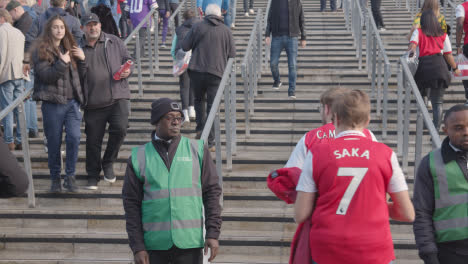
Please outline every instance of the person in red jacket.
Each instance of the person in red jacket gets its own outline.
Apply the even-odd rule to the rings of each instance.
[[[311,217],[310,248],[312,263],[324,264],[347,263],[374,264],[390,264],[395,258],[389,222],[389,217],[399,221],[413,222],[415,214],[405,179],[394,152],[386,145],[368,139],[363,132],[370,120],[370,100],[366,93],[359,90],[353,90],[335,97],[331,110],[336,131],[336,139],[326,144],[317,144],[308,152],[296,190],[298,191],[295,207],[295,219],[299,224]],[[393,202],[387,202],[386,193],[390,193]]]

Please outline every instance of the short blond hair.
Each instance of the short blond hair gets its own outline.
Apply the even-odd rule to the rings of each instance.
[[[353,128],[365,125],[369,121],[370,115],[370,100],[368,95],[364,92],[360,90],[350,90],[346,93],[340,94],[336,96],[333,102],[332,107],[332,114],[339,120],[341,124],[347,127]]]
[[[329,89],[320,95],[320,103],[323,105],[327,105],[330,109],[335,99],[335,98],[340,95],[346,93],[350,91],[350,89],[346,88],[338,87],[340,88],[333,88]]]
[[[3,8],[1,8],[0,11],[0,17],[1,17],[5,19],[7,23],[13,24],[13,21],[11,16],[7,10]]]

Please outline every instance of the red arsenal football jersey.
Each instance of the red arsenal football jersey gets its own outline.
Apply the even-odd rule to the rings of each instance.
[[[314,145],[311,150],[313,159],[313,178],[318,188],[318,196],[315,209],[312,216],[312,228],[310,234],[310,243],[312,259],[320,264],[354,263],[365,264],[388,264],[391,260],[395,259],[389,221],[389,217],[386,196],[387,187],[393,174],[391,162],[392,150],[385,145],[354,134],[349,134],[324,144]]]
[[[305,139],[305,144],[308,150],[310,150],[315,144],[322,143],[326,143],[331,141],[334,140],[335,136],[335,128],[333,123],[329,123],[317,128],[312,130],[307,133]],[[364,129],[363,132],[366,136],[368,138],[372,141],[372,136],[371,132],[367,129]]]

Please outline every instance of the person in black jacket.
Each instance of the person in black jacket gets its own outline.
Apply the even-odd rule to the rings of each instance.
[[[66,175],[63,187],[74,193],[77,189],[75,182],[75,167],[78,157],[78,150],[80,142],[80,125],[82,117],[79,107],[85,103],[80,80],[83,75],[78,72],[80,65],[84,63],[85,56],[82,50],[78,48],[62,16],[58,15],[50,19],[45,26],[44,32],[38,42],[37,47],[33,52],[32,58],[35,71],[35,78],[33,99],[43,101],[41,106],[43,119],[43,126],[47,140],[48,154],[48,162],[51,178],[51,192],[61,192],[61,152],[62,134],[64,126],[66,133],[66,152],[65,169]]]
[[[27,175],[23,168],[21,167],[16,158],[9,150],[8,145],[4,143],[4,141],[0,139],[0,198],[6,198],[15,196],[19,196],[25,193],[28,187],[29,180]],[[0,138],[4,138],[2,133],[0,130]]]
[[[196,125],[197,137],[200,137],[205,124],[206,118],[210,111],[229,58],[235,58],[236,51],[234,41],[231,30],[225,25],[221,16],[221,8],[216,4],[209,4],[205,11],[205,16],[202,22],[195,24],[182,41],[181,46],[184,51],[192,50],[192,56],[189,64],[188,71],[190,78],[190,85],[194,92],[195,98]],[[214,150],[214,132],[213,128],[208,139],[208,145],[213,152]],[[206,115],[205,112],[205,94],[206,96]]]
[[[278,67],[280,55],[283,49],[286,51],[288,59],[289,87],[288,92],[288,96],[293,99],[296,98],[295,93],[297,73],[297,63],[298,38],[300,35],[300,44],[303,49],[306,45],[306,38],[304,14],[302,8],[302,4],[300,0],[272,0],[270,10],[269,10],[265,36],[265,41],[266,45],[271,45],[270,65],[274,81],[273,89],[278,90],[282,84],[280,80],[279,69]],[[270,39],[270,35],[272,35],[273,39]]]
[[[82,17],[85,34],[85,38],[80,44],[86,56],[85,67],[81,70],[84,74],[83,85],[87,104],[84,112],[86,140],[86,169],[88,176],[87,189],[96,190],[101,170],[104,170],[104,180],[111,182],[117,181],[113,169],[113,164],[117,157],[120,148],[126,136],[128,123],[130,91],[127,78],[131,73],[132,68],[122,73],[119,80],[115,80],[113,76],[120,68],[124,64],[131,58],[122,40],[115,35],[107,34],[101,31],[101,24],[96,14],[91,13]],[[101,154],[102,144],[107,122],[109,134],[106,150],[101,160]]]
[[[468,233],[467,229],[468,213],[466,209],[468,205],[468,105],[459,104],[452,107],[445,113],[443,130],[448,136],[444,139],[441,148],[435,150],[423,158],[420,163],[415,177],[414,194],[413,198],[416,216],[413,226],[416,242],[420,258],[427,264],[468,264]]]
[[[91,12],[96,14],[101,22],[101,27],[103,32],[117,36],[119,36],[119,31],[117,27],[116,23],[112,15],[112,10],[104,4],[103,5],[102,3],[92,8],[91,7]]]

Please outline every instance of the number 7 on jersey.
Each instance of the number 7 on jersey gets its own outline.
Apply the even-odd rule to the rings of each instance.
[[[346,215],[347,210],[352,199],[354,195],[362,180],[366,174],[369,168],[342,167],[338,169],[337,176],[352,176],[353,178],[347,188],[339,204],[338,208],[336,212],[337,215]]]

